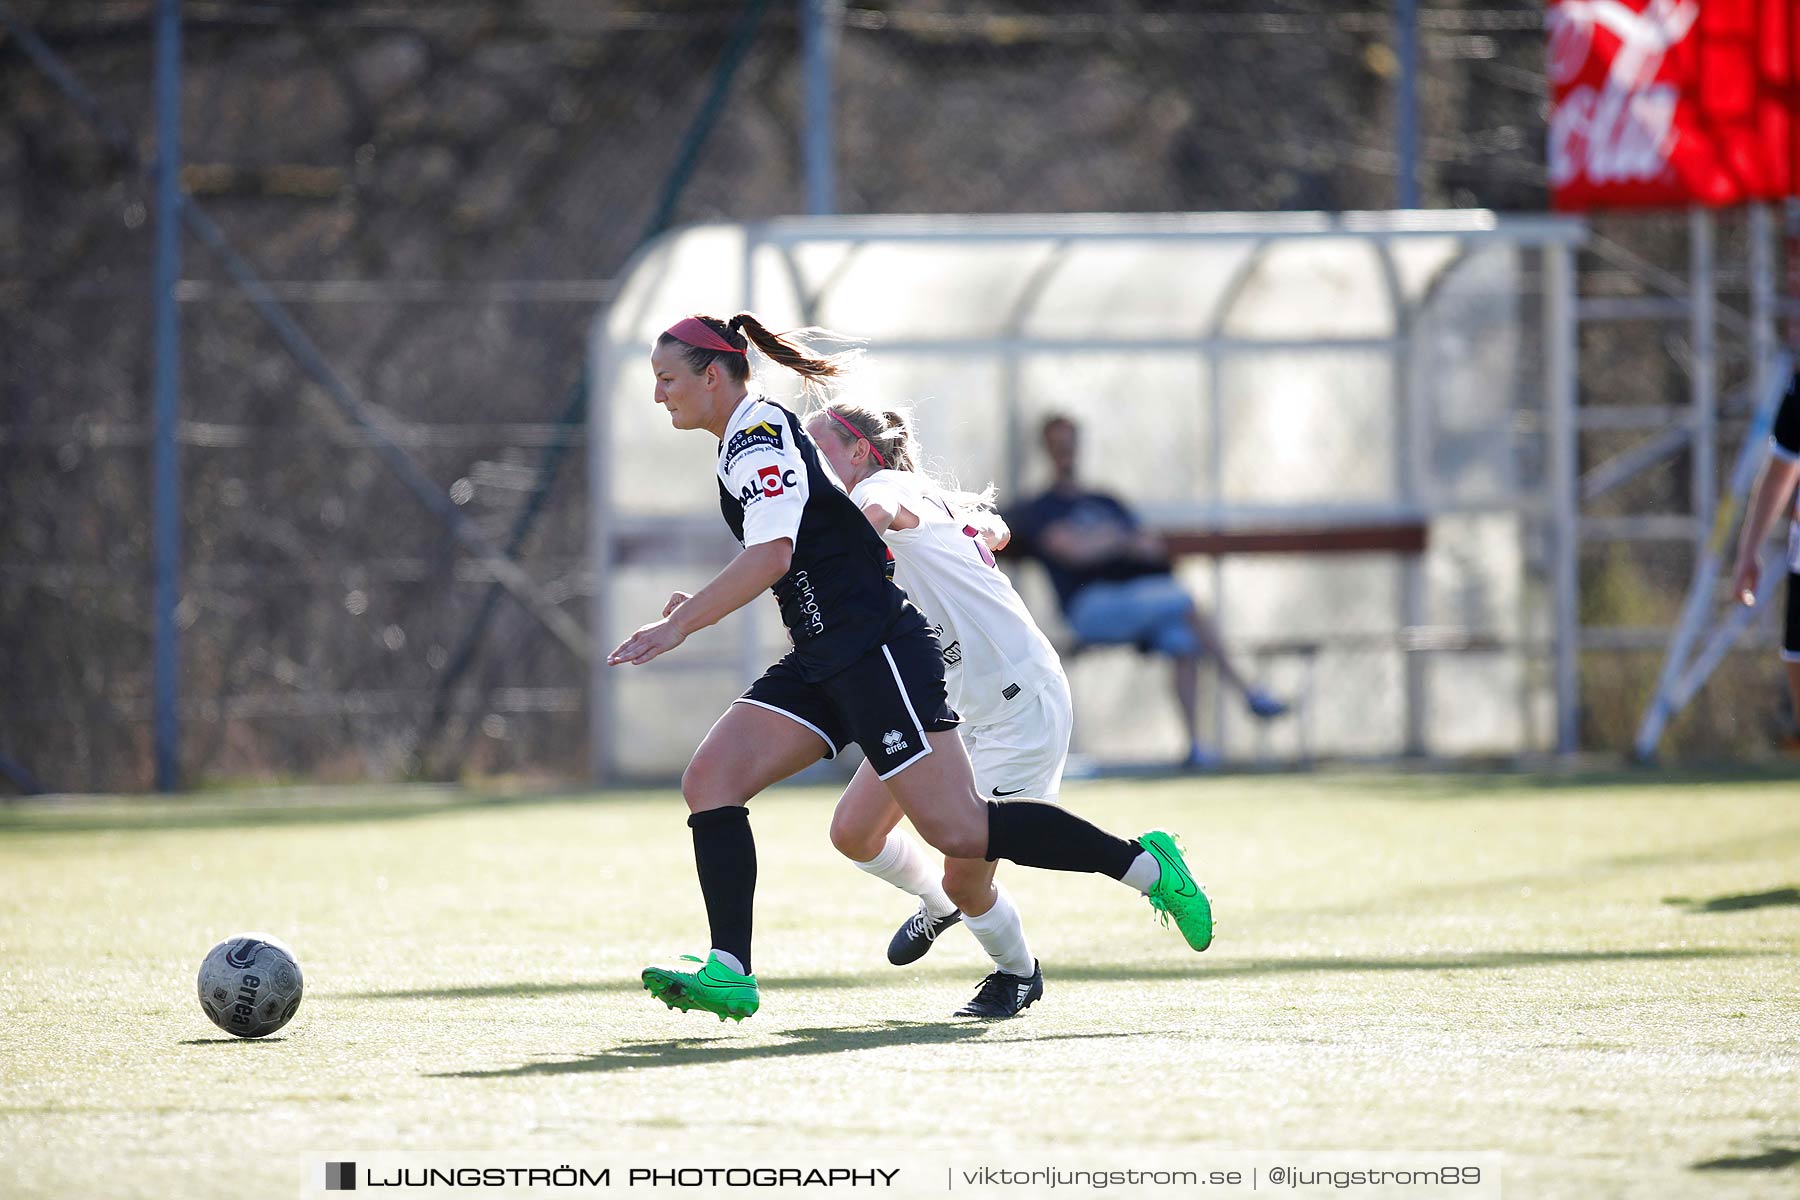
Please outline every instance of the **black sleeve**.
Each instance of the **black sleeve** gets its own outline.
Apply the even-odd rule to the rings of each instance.
[[[1800,373],[1796,373],[1780,405],[1774,423],[1772,440],[1777,453],[1790,460],[1800,459]]]

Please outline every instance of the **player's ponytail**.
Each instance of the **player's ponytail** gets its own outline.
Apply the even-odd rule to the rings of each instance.
[[[734,333],[741,330],[744,337],[772,362],[793,371],[809,381],[817,379],[836,380],[844,376],[861,351],[851,350],[830,355],[813,355],[795,333],[780,335],[770,332],[753,313],[739,313],[728,322],[729,327]]]
[[[829,356],[810,353],[806,340],[810,335],[842,342],[851,341],[822,330],[796,330],[780,336],[768,330],[754,314],[741,313],[728,320],[700,314],[684,319],[659,336],[658,347],[671,343],[681,344],[683,358],[696,375],[716,362],[732,381],[747,382],[750,376],[749,350],[753,347],[767,359],[802,376],[807,392],[817,394],[818,381],[837,381],[846,375],[861,351],[855,347]]]

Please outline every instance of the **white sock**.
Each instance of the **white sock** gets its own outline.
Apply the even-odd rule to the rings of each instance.
[[[1159,861],[1147,851],[1142,851],[1133,862],[1127,872],[1122,878],[1122,882],[1146,895],[1160,878],[1161,868]]]
[[[718,960],[724,966],[741,975],[746,974],[742,963],[735,955],[715,948],[710,951],[710,955]]]
[[[965,915],[963,923],[1002,972],[1029,978],[1035,971],[1035,960],[1027,944],[1020,917],[1007,892],[996,884],[997,899],[989,911],[977,917]]]
[[[854,863],[859,869],[921,899],[932,917],[940,919],[956,909],[942,889],[940,868],[928,858],[917,842],[896,830],[889,833],[882,851],[872,860]]]

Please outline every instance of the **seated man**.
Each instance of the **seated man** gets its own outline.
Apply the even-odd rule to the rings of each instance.
[[[1190,745],[1185,765],[1201,767],[1216,763],[1217,755],[1202,744],[1198,735],[1198,667],[1203,654],[1212,654],[1226,683],[1241,694],[1251,714],[1264,719],[1284,714],[1287,705],[1247,682],[1226,654],[1212,622],[1173,575],[1169,555],[1160,538],[1142,527],[1133,512],[1112,495],[1084,488],[1077,480],[1078,430],[1072,419],[1058,415],[1045,420],[1041,436],[1055,473],[1051,488],[1007,515],[1016,551],[1037,559],[1045,565],[1067,623],[1083,642],[1097,644],[1129,643],[1168,655],[1174,660],[1174,683]]]

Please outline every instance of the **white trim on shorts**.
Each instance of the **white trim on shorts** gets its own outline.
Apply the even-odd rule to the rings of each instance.
[[[732,704],[749,704],[782,715],[813,732],[823,740],[829,749],[828,758],[835,758],[841,751],[824,732],[810,722],[793,713],[763,701],[745,697],[737,697]]]
[[[883,643],[881,650],[889,666],[904,706],[913,723],[921,745],[920,751],[884,773],[878,773],[878,779],[885,780],[897,774],[923,757],[933,752],[921,723],[912,705],[903,680],[887,645]]]

